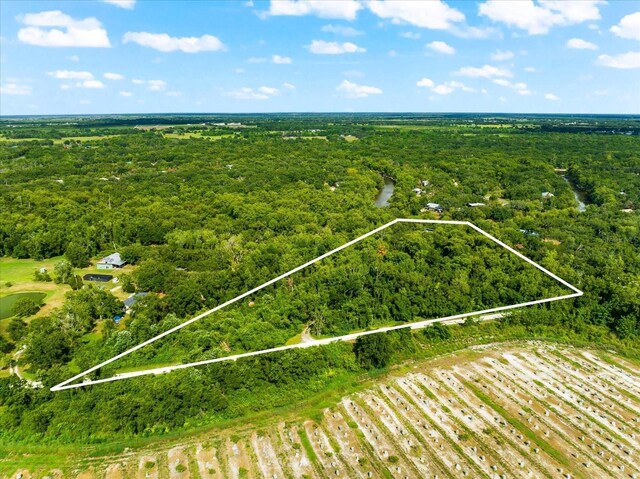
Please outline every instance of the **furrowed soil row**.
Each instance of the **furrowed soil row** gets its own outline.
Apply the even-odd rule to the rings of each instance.
[[[549,437],[552,430],[556,435],[561,435],[567,439],[574,438],[579,442],[572,441],[587,457],[583,464],[593,462],[609,475],[616,476],[610,472],[610,467],[603,458],[605,450],[615,453],[615,448],[609,443],[598,439],[588,430],[590,426],[582,422],[578,410],[571,413],[565,411],[545,400],[549,395],[550,390],[537,386],[536,380],[517,378],[508,367],[503,374],[516,384],[526,396],[536,398],[529,404],[527,400],[527,412],[536,413],[535,417],[546,429],[543,433],[544,437]],[[603,449],[597,454],[601,457],[595,458],[594,453],[596,446]],[[570,404],[564,404],[569,408],[573,409]],[[516,357],[510,360],[515,361]]]
[[[537,470],[538,474],[548,478],[555,477],[556,466],[544,456],[536,454],[519,441],[514,433],[510,433],[507,428],[507,420],[502,414],[490,405],[486,403],[465,384],[469,381],[475,381],[476,378],[468,377],[462,375],[453,368],[451,376],[445,371],[434,371],[429,375],[424,375],[420,379],[425,386],[428,384],[437,386],[439,391],[445,390],[445,385],[435,376],[446,376],[449,387],[457,392],[459,398],[466,404],[470,405],[482,422],[482,433],[492,439],[490,444],[496,450],[491,454],[493,462],[497,462],[496,454],[502,457],[505,452],[507,457],[513,457],[512,461],[517,461],[518,465],[524,469],[528,463],[532,467],[519,475],[526,477],[535,475],[533,469]],[[488,460],[486,457],[482,456],[483,461]],[[494,472],[496,464],[492,464]],[[489,387],[483,384],[485,390]]]
[[[332,446],[331,442],[322,427],[314,422],[310,421],[306,421],[304,425],[306,434],[317,457],[322,466],[323,474],[327,477],[349,477],[347,473],[349,470],[348,466],[344,463]]]
[[[397,411],[401,411],[399,417],[404,417],[403,423],[423,445],[435,460],[441,471],[447,471],[452,477],[487,477],[481,465],[475,464],[472,458],[465,454],[463,447],[458,444],[458,434],[451,435],[447,425],[439,424],[434,415],[427,415],[421,405],[396,382],[398,389],[387,386],[381,386],[380,390],[385,394],[387,402],[391,404]],[[450,448],[444,448],[444,443],[448,444]]]
[[[561,374],[547,363],[543,361],[538,360],[536,365],[539,369],[539,373],[543,375],[548,384],[552,385],[559,393],[558,397],[570,404],[583,415],[599,425],[606,435],[607,441],[613,442],[616,438],[623,449],[633,448],[634,449],[640,449],[640,443],[634,438],[625,433],[622,427],[627,427],[617,422],[618,418],[601,406],[605,398],[598,398],[600,401],[591,398],[570,387],[570,378],[565,375],[563,385],[554,378]],[[531,354],[524,357],[529,361],[535,362],[537,358]]]
[[[327,429],[333,436],[340,448],[341,457],[348,463],[352,470],[356,471],[358,477],[374,477],[374,471],[371,470],[371,466],[365,457],[365,453],[362,449],[357,437],[352,429],[346,422],[344,418],[340,412],[336,410],[325,410],[324,419]]]
[[[566,361],[571,361],[560,353],[555,351],[551,351],[554,356],[558,358],[557,362],[550,364],[555,364],[556,368],[561,368],[564,372],[580,379],[582,384],[577,385],[589,394],[591,388],[595,389],[592,394],[597,392],[601,397],[605,397],[613,404],[609,409],[618,408],[625,410],[620,412],[621,416],[624,411],[625,421],[636,417],[640,414],[640,399],[636,398],[632,395],[628,396],[623,394],[616,387],[600,378],[587,368],[583,367],[579,368]],[[541,360],[545,361],[545,357],[539,356]],[[630,427],[635,427],[631,423]]]
[[[589,451],[585,451],[580,444],[571,440],[576,434],[573,429],[562,421],[554,423],[549,416],[537,414],[533,401],[517,380],[509,380],[505,387],[501,388],[490,386],[488,390],[497,398],[500,403],[530,431],[539,436],[538,430],[543,437],[537,441],[531,438],[527,431],[520,428],[517,434],[517,439],[524,442],[525,446],[530,447],[533,441],[544,450],[549,448],[566,453],[565,467],[569,461],[575,465],[581,464],[585,468],[590,468],[592,464]],[[474,372],[488,380],[487,372],[491,369],[485,369],[480,365],[475,365]],[[603,470],[599,473],[605,477],[609,477],[606,466],[598,462],[597,465]],[[495,367],[505,367],[494,360],[490,360],[496,362]],[[516,433],[515,429],[511,429],[512,433]]]
[[[480,464],[485,464],[488,456],[499,470],[504,470],[510,478],[526,474],[524,470],[526,463],[521,457],[520,453],[511,447],[511,443],[507,441],[506,446],[497,442],[490,447],[486,442],[483,431],[486,427],[491,427],[491,424],[487,423],[483,417],[475,413],[475,407],[470,406],[458,393],[464,392],[464,388],[458,383],[447,384],[434,375],[428,378],[440,387],[440,392],[433,397],[439,401],[441,408],[446,407],[457,426],[464,430],[458,437],[470,436],[474,441],[464,441],[470,444],[465,445],[476,462],[480,460]],[[483,407],[482,403],[477,407]]]
[[[222,469],[217,458],[217,452],[215,447],[205,447],[199,443],[196,447],[195,454],[196,460],[198,464],[198,468],[201,479],[222,479]]]
[[[430,457],[435,457],[431,451],[427,452],[423,444],[424,441],[412,428],[408,427],[406,417],[402,421],[402,414],[398,415],[394,405],[383,397],[377,395],[363,398],[370,411],[378,417],[388,432],[403,451],[404,456],[408,461],[412,462],[414,467],[422,477],[433,477],[438,473],[437,463],[432,463],[425,461],[424,456],[428,453]],[[446,469],[443,468],[438,472],[443,473]],[[389,386],[384,386],[380,389],[386,389]],[[384,395],[387,391],[381,390]],[[449,474],[453,475],[452,469]]]
[[[369,444],[373,453],[372,456],[381,467],[383,474],[387,477],[401,477],[393,472],[391,467],[389,467],[389,457],[394,456],[399,457],[398,464],[408,469],[408,465],[402,456],[398,455],[397,447],[382,432],[377,423],[372,420],[363,407],[355,402],[355,398],[344,398],[341,404],[344,409],[351,419],[357,423],[363,435],[363,441]]]
[[[280,422],[277,429],[282,453],[285,458],[288,458],[288,467],[284,468],[292,473],[289,477],[302,478],[303,476],[312,477],[318,477],[311,461],[301,443],[301,441],[295,426],[287,426],[284,422]]]

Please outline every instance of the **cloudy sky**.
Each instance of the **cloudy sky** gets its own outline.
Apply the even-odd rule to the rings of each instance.
[[[125,0],[83,1],[1,1],[0,6],[0,114],[33,114],[185,112],[382,111],[449,112],[640,113],[640,2],[591,0],[443,1],[360,0],[184,1]]]

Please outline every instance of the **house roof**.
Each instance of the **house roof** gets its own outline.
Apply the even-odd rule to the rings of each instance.
[[[122,260],[121,255],[118,253],[114,253],[112,254],[107,256],[103,258],[102,259],[99,263],[115,265],[120,266],[118,265],[122,265],[126,263],[126,261]]]
[[[128,308],[132,306],[134,304],[142,297],[146,296],[149,293],[145,292],[139,292],[141,293],[136,293],[130,296],[123,301],[125,307]]]

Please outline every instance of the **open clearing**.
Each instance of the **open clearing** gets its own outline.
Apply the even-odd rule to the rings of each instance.
[[[167,444],[163,449],[128,451],[125,455],[85,461],[63,477],[119,478],[124,477],[223,478],[403,478],[640,478],[640,365],[611,354],[536,342],[475,347],[415,365],[410,372],[392,376],[370,388],[347,397],[315,419],[282,418],[253,431],[250,424],[231,430],[217,430],[177,444]],[[15,458],[11,479],[21,470],[24,479],[52,474],[48,470],[26,471]]]

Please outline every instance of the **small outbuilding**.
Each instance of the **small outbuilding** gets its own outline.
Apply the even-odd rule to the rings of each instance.
[[[97,269],[104,270],[112,269],[121,268],[126,265],[126,261],[122,259],[120,254],[116,252],[101,259],[97,264]]]
[[[427,203],[426,208],[429,210],[441,213],[445,210],[444,209],[440,204],[434,203]]]
[[[477,202],[471,202],[466,204],[468,205],[466,206],[471,207],[480,207],[485,206],[485,203]]]
[[[132,306],[141,298],[149,294],[146,292],[140,292],[131,295],[123,301],[124,307],[126,312],[129,312]]]
[[[546,191],[541,194],[541,195],[543,199],[553,198],[555,195],[553,193]]]

